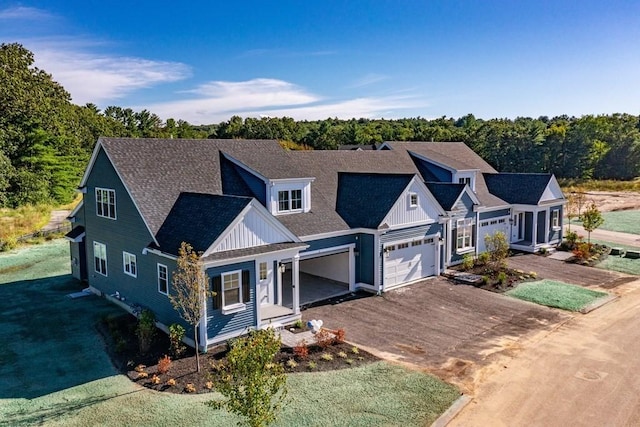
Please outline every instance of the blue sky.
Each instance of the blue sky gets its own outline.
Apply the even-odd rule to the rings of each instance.
[[[0,0],[0,43],[19,42],[36,54],[36,65],[52,74],[71,94],[75,104],[94,103],[102,108],[112,105],[150,110],[164,119],[171,117],[197,124],[220,122],[235,114],[242,116],[288,116],[298,119],[352,118],[459,117],[470,112],[480,118],[625,113],[640,114],[640,1],[546,1],[472,1],[311,1],[128,1],[58,0],[13,2]]]

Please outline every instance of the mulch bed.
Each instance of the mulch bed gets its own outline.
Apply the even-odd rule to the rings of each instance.
[[[475,287],[497,293],[503,293],[513,288],[518,284],[525,281],[535,279],[535,274],[533,275],[529,272],[506,268],[498,270],[491,269],[486,265],[477,265],[470,269],[464,269],[460,266],[453,267],[452,269],[481,276],[487,278],[486,282],[482,283],[474,284]],[[506,276],[506,279],[501,283],[498,278],[502,271]]]
[[[105,318],[96,325],[105,343],[109,355],[115,367],[135,382],[150,389],[175,393],[204,393],[212,391],[216,373],[215,366],[225,361],[227,346],[200,355],[200,373],[196,372],[195,352],[188,347],[185,356],[172,360],[168,372],[164,374],[158,373],[158,361],[167,354],[169,347],[169,340],[167,335],[158,330],[151,347],[145,355],[140,353],[135,332],[137,321],[133,315],[123,314],[116,317]],[[276,362],[282,363],[287,373],[326,371],[355,367],[378,361],[378,358],[365,351],[346,343],[336,343],[324,349],[317,346],[308,346],[308,357],[301,358],[295,355],[293,349],[283,348],[276,356]]]

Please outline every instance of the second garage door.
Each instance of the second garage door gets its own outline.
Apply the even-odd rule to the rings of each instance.
[[[495,219],[487,220],[480,222],[480,226],[478,229],[478,253],[486,252],[486,247],[484,239],[486,235],[493,235],[497,231],[502,231],[507,237],[507,241],[509,234],[509,225],[506,218],[501,218],[499,219]]]
[[[436,239],[432,238],[426,238],[405,242],[385,245],[384,268],[384,287],[385,289],[425,277],[431,276],[436,274]]]

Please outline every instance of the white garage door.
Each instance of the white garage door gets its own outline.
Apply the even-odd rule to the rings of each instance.
[[[509,240],[509,224],[506,218],[500,218],[498,219],[493,219],[481,221],[478,230],[478,247],[479,253],[486,251],[485,241],[484,239],[486,235],[493,235],[497,231],[502,231]]]
[[[385,247],[384,266],[384,286],[386,289],[400,284],[436,274],[436,239],[432,238],[424,238],[412,241],[394,244],[390,244]]]

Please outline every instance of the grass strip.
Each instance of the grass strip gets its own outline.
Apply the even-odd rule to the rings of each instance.
[[[538,304],[570,311],[578,311],[587,305],[599,298],[607,295],[606,293],[592,290],[578,286],[572,285],[557,281],[548,280],[520,283],[515,289],[505,292],[509,296]]]

